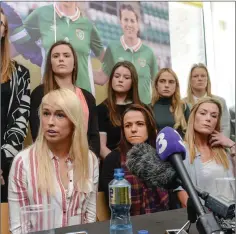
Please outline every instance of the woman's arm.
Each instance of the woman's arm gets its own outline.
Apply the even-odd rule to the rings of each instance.
[[[102,132],[100,132],[100,156],[102,157],[103,161],[111,151],[108,147],[107,149],[106,142],[107,144],[107,137],[106,133]]]
[[[186,191],[185,190],[181,190],[177,192],[177,196],[180,202],[182,207],[187,207],[187,201],[189,196],[188,195]]]
[[[30,74],[28,69],[21,65],[16,64],[16,75],[12,79],[12,86],[15,86],[12,88],[13,96],[13,100],[11,104],[10,110],[7,121],[8,121],[4,136],[4,139],[2,143],[1,148],[2,157],[12,158],[22,149],[25,138],[27,134],[28,128],[28,123],[30,112]]]
[[[27,182],[26,173],[22,157],[18,154],[14,159],[12,165],[9,176],[8,194],[9,214],[9,222],[10,230],[12,234],[16,234],[21,233],[20,211],[20,208],[24,206],[29,205],[29,201],[27,191]]]
[[[107,155],[107,156],[103,162],[103,166],[101,174],[101,186],[103,191],[104,191],[107,204],[109,203],[109,193],[108,186],[110,182],[114,179],[114,170],[115,168],[119,168],[121,167],[120,162],[120,153],[117,151],[112,151],[111,153]]]
[[[98,160],[96,156],[91,151],[92,158],[91,162],[93,169],[93,190],[90,194],[90,195],[86,211],[85,215],[86,219],[85,223],[89,223],[96,222],[96,203],[97,197],[98,183],[99,173],[98,164]]]
[[[29,122],[30,124],[31,134],[33,141],[35,141],[37,137],[39,128],[39,107],[42,101],[43,96],[44,94],[43,85],[40,85],[34,89],[31,95],[30,113]]]

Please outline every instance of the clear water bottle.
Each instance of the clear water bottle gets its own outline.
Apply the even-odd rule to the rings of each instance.
[[[130,183],[126,180],[124,178],[124,172],[122,168],[119,168],[114,170],[114,178],[109,184],[109,204],[111,211],[110,230],[110,234],[133,234],[131,221],[130,220],[131,195],[131,187]]]

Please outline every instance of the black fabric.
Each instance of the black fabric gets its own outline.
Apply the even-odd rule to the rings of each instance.
[[[162,130],[165,126],[174,127],[175,123],[174,117],[170,110],[172,100],[170,99],[172,98],[160,98],[154,105],[153,109],[154,115],[155,118],[158,131]],[[184,114],[187,123],[190,114],[190,110],[188,106],[184,104],[183,108]],[[178,128],[177,130],[182,137],[184,137],[184,134],[181,128]]]
[[[110,120],[109,115],[109,111],[107,106],[104,101],[101,104],[97,106],[98,120],[99,132],[106,132],[107,136],[107,145],[106,145],[108,149],[113,150],[117,147],[120,140],[121,132],[120,127],[113,126],[113,125]],[[122,116],[122,115],[128,106],[129,107],[131,104],[128,104],[124,105],[117,105],[117,109],[119,114]]]
[[[87,134],[89,146],[90,148],[97,156],[98,157],[100,153],[100,139],[98,130],[98,126],[97,113],[95,99],[92,94],[87,91],[83,89],[81,89],[82,92],[86,100],[88,107],[89,111],[88,130]],[[31,95],[30,119],[30,123],[31,133],[33,141],[35,141],[36,138],[38,133],[39,125],[39,115],[38,110],[44,95],[44,89],[43,85],[38,85],[33,91]]]
[[[1,86],[1,145],[3,141],[3,138],[7,124],[7,117],[9,108],[9,104],[11,96],[10,80],[5,83],[2,83]]]

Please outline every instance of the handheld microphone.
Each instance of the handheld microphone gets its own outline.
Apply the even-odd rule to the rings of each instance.
[[[183,186],[187,192],[190,198],[195,209],[197,215],[199,216],[197,222],[197,226],[198,232],[202,234],[221,233],[221,229],[214,217],[212,213],[206,214],[202,205],[192,182],[184,165],[182,160],[185,159],[186,154],[186,150],[181,137],[175,129],[168,127],[164,127],[159,133],[156,140],[156,147],[157,153],[163,161],[170,161],[174,168],[176,169],[177,173],[183,184]]]

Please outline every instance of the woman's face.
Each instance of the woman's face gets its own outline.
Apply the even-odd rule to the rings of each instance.
[[[196,112],[195,117],[194,126],[194,130],[199,133],[204,135],[208,135],[212,134],[216,127],[218,121],[219,115],[219,109],[217,105],[213,103],[205,103],[201,104]]]
[[[200,91],[205,90],[206,90],[207,86],[207,79],[208,79],[206,70],[203,68],[194,68],[191,75],[191,85],[192,89]]]
[[[125,9],[121,11],[121,25],[124,35],[125,38],[137,38],[137,35],[139,30],[139,26],[135,13],[126,9]]]
[[[53,48],[51,54],[51,59],[52,69],[55,75],[62,76],[71,75],[73,71],[74,67],[74,57],[72,51],[68,45],[58,45]]]
[[[130,111],[126,113],[124,117],[124,131],[126,139],[131,145],[145,142],[148,138],[148,133],[146,124],[145,119],[141,111]]]
[[[70,141],[73,133],[74,126],[73,124],[68,118],[64,112],[58,105],[43,104],[42,125],[44,135],[47,141],[51,143],[55,143],[57,144],[61,142]]]
[[[1,37],[2,39],[5,35],[6,29],[6,16],[1,13]]]
[[[115,70],[115,71],[113,75],[112,82],[112,88],[115,92],[120,93],[127,94],[131,88],[132,84],[131,73],[129,69],[125,67],[121,66]]]
[[[175,93],[176,87],[176,81],[173,75],[170,73],[166,71],[160,75],[160,76],[157,82],[156,87],[157,91],[161,97],[170,97]]]

